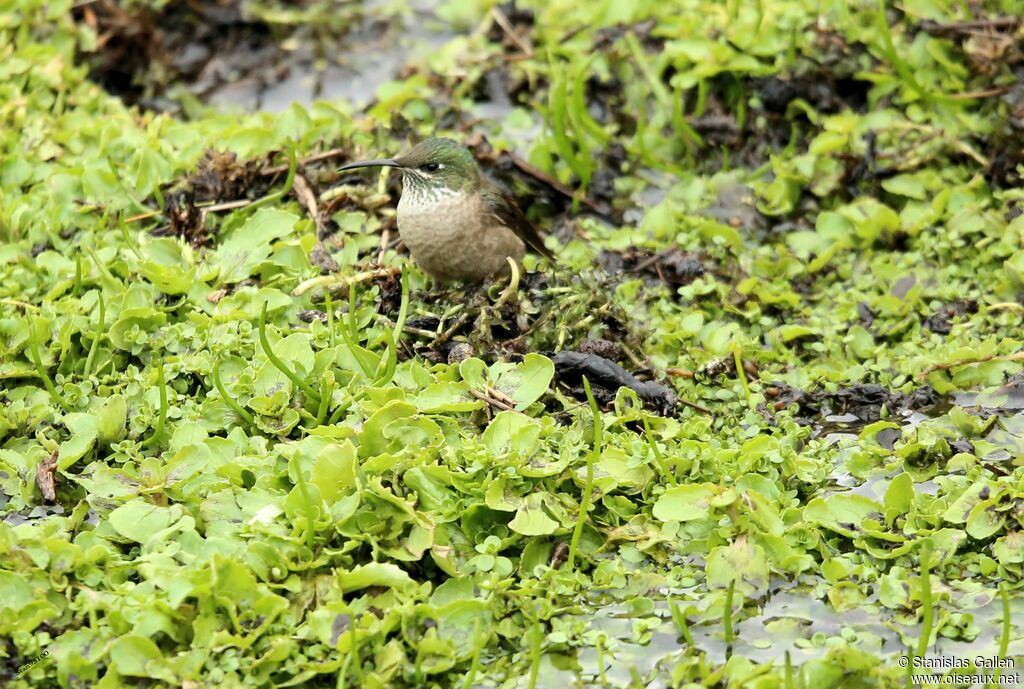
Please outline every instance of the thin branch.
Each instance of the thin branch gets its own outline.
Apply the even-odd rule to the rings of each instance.
[[[940,23],[933,21],[922,21],[919,27],[932,36],[943,37],[959,34],[967,34],[979,32],[1001,31],[999,30],[1013,31],[1019,27],[1024,20],[1017,17],[998,17],[998,18],[974,20],[946,23]]]
[[[296,174],[293,186],[293,193],[299,200],[306,210],[315,225],[317,238],[321,237],[323,233],[324,225],[319,209],[315,193],[306,178],[301,174]]]
[[[948,95],[951,99],[966,100],[979,99],[999,96],[1009,92],[1014,87],[1010,86],[1002,86],[980,91],[955,94]]]
[[[1013,354],[1005,355],[988,355],[972,359],[961,359],[943,363],[938,363],[930,365],[919,374],[922,378],[933,372],[941,370],[948,370],[957,367],[993,361],[1024,361],[1024,350]]]
[[[347,155],[347,149],[336,148],[298,160],[300,165],[305,165],[311,163]],[[270,176],[284,172],[287,172],[289,168],[287,164],[272,166],[268,166],[261,169],[260,174],[266,176]]]
[[[346,288],[352,285],[365,282],[382,277],[392,277],[401,273],[400,269],[395,267],[385,267],[361,272],[350,276],[330,275],[314,277],[299,284],[291,293],[295,296],[300,296],[310,290],[318,287],[323,288],[335,287],[340,288]]]
[[[508,151],[504,152],[519,170],[545,184],[554,190],[570,199],[578,198],[584,204],[596,210],[600,211],[600,207],[597,203],[580,192],[575,192],[569,187],[548,174],[537,168],[515,154]]]
[[[495,6],[491,11],[492,16],[494,20],[518,48],[528,57],[533,56],[534,50],[528,39],[519,36],[514,29],[508,17],[499,7]]]

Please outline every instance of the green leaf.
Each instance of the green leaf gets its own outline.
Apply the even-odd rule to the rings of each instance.
[[[331,444],[321,450],[318,454],[312,470],[312,483],[317,486],[323,499],[329,504],[335,501],[340,497],[356,489],[356,473],[358,465],[357,450],[349,439],[340,444]]]
[[[876,513],[880,515],[883,511],[882,506],[869,498],[854,494],[839,494],[831,496],[826,499],[814,498],[804,509],[804,517],[808,522],[817,523],[832,530],[852,537],[860,528],[861,522],[870,515]]]
[[[156,238],[148,241],[142,245],[140,251],[143,258],[140,264],[140,273],[163,293],[171,295],[185,294],[192,287],[196,278],[196,269],[191,260],[190,251],[186,254],[182,241],[169,238]]]
[[[1017,564],[1024,562],[1024,532],[1016,531],[1012,531],[997,539],[993,547],[995,555],[1001,564],[1005,566]]]
[[[13,572],[0,571],[0,600],[4,600],[4,606],[12,610],[16,610],[32,602],[36,598],[31,587],[25,578]]]
[[[942,0],[905,0],[902,4],[902,8],[904,12],[913,17],[920,19],[928,19],[939,22],[949,21],[955,17],[954,10],[955,5],[949,3]]]
[[[849,221],[853,228],[853,234],[867,244],[872,244],[886,233],[891,233],[899,228],[899,216],[892,208],[871,197],[860,197],[855,201],[839,208],[837,212]]]
[[[468,384],[459,382],[441,381],[427,386],[411,401],[421,412],[430,413],[465,412],[483,408],[486,403],[470,396]]]
[[[114,394],[107,398],[96,413],[96,424],[97,438],[100,444],[107,445],[123,439],[126,433],[127,409],[127,403],[124,396],[120,394]]]
[[[60,445],[58,460],[58,468],[63,471],[79,460],[95,446],[98,437],[97,418],[94,414],[73,413],[66,416],[64,422],[71,432],[71,437]]]
[[[152,148],[143,147],[138,149],[136,157],[137,163],[135,182],[135,191],[142,196],[148,196],[152,194],[154,189],[171,175],[173,167],[165,158]]]
[[[735,580],[737,584],[736,590],[746,595],[757,596],[763,595],[767,590],[769,575],[768,563],[764,550],[760,546],[751,544],[745,536],[740,536],[731,544],[714,548],[708,555],[705,566],[708,586],[714,588],[727,588],[730,582]]]
[[[485,431],[482,438],[489,451],[496,456],[502,456],[509,453],[514,456],[525,457],[536,451],[539,445],[541,426],[535,420],[513,411],[502,411],[495,415]]]
[[[938,177],[934,171],[929,170],[916,173],[912,173],[897,175],[881,182],[881,187],[890,193],[907,197],[918,200],[925,200],[938,186]]]
[[[990,499],[977,503],[971,511],[966,523],[966,532],[973,538],[979,540],[988,539],[1002,529],[1006,519],[1005,514],[994,509],[998,504],[998,500]]]
[[[1019,250],[1004,262],[1004,267],[1008,275],[1015,284],[1019,286],[1024,286],[1024,250]]]
[[[708,483],[702,484],[687,484],[675,486],[666,490],[655,503],[652,512],[654,517],[662,521],[675,521],[684,522],[707,518],[710,512],[709,500],[718,493],[715,485]]]
[[[130,634],[119,637],[112,645],[110,649],[110,657],[113,667],[122,675],[160,679],[170,682],[177,680],[174,674],[167,668],[162,654],[156,644],[148,638],[141,636]]]
[[[554,376],[554,366],[551,360],[539,354],[528,353],[522,362],[510,368],[508,364],[500,362],[491,367],[491,372],[495,387],[510,396],[515,402],[515,409],[521,411],[537,400],[547,391]]]
[[[235,230],[220,246],[212,259],[212,263],[218,266],[219,283],[235,283],[250,277],[270,255],[270,244],[275,240],[290,234],[298,220],[298,215],[270,208],[264,208],[259,210],[240,227]]]
[[[437,613],[438,627],[438,637],[451,643],[459,659],[469,658],[479,642],[474,635],[483,629],[487,629],[492,622],[492,613],[489,605],[483,601],[478,599],[453,601],[438,609]]]
[[[462,361],[459,365],[459,372],[461,377],[470,387],[478,389],[484,387],[487,383],[487,364],[479,358],[471,357]]]
[[[416,588],[417,584],[403,569],[392,563],[375,563],[355,567],[350,570],[339,570],[337,574],[338,583],[342,592],[349,592],[363,589],[373,586],[377,586],[394,589],[398,591],[407,592]]]
[[[364,422],[363,427],[358,437],[359,456],[367,459],[396,450],[405,445],[400,438],[396,439],[386,431],[394,421],[414,417],[417,413],[416,408],[406,402],[398,400],[392,400],[376,411]]]
[[[912,506],[915,494],[914,481],[908,473],[900,473],[889,482],[884,499],[886,514],[891,515],[890,520],[901,514],[905,514]]]
[[[990,494],[994,488],[986,481],[979,481],[968,486],[949,506],[942,515],[943,520],[956,524],[964,524],[975,507],[982,501],[981,493]]]
[[[152,538],[172,525],[180,518],[182,511],[180,506],[163,507],[151,504],[142,499],[134,499],[112,511],[108,516],[110,524],[118,534],[127,539],[139,543],[145,544]]]
[[[537,536],[554,534],[559,528],[559,523],[548,514],[545,508],[546,495],[540,493],[529,494],[517,510],[515,515],[509,524],[509,528],[518,533],[528,536]]]
[[[777,335],[780,341],[784,343],[788,343],[796,340],[808,338],[816,338],[820,336],[819,329],[796,324],[787,324],[780,327],[777,331]]]

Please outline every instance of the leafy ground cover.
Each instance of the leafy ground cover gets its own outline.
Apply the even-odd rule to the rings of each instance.
[[[91,2],[7,0],[0,5],[0,676],[7,687],[229,686],[436,687],[666,686],[797,688],[904,686],[900,656],[1024,659],[1021,593],[1024,453],[1024,206],[1024,64],[1020,1],[958,2],[572,2],[396,4]],[[396,241],[394,177],[337,176],[340,161],[396,153],[411,139],[441,131],[468,142],[487,172],[515,191],[558,253],[557,267],[529,263],[517,291],[431,288]],[[360,41],[408,66],[346,99],[291,105],[278,112],[226,111],[212,91],[249,79],[263,90],[307,69],[323,95],[361,62],[342,48]]]

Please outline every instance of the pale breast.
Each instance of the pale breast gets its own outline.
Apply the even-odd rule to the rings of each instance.
[[[461,280],[478,281],[508,272],[507,256],[520,263],[525,251],[525,245],[513,232],[484,212],[479,196],[475,194],[464,194],[445,190],[428,194],[403,193],[398,206],[398,218],[399,232],[417,264],[432,277],[439,280]]]

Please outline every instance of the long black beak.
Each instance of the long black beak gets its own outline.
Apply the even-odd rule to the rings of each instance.
[[[393,159],[378,159],[376,160],[360,161],[347,164],[337,169],[337,172],[341,172],[353,169],[371,167],[380,167],[384,166],[389,167],[402,167]]]

